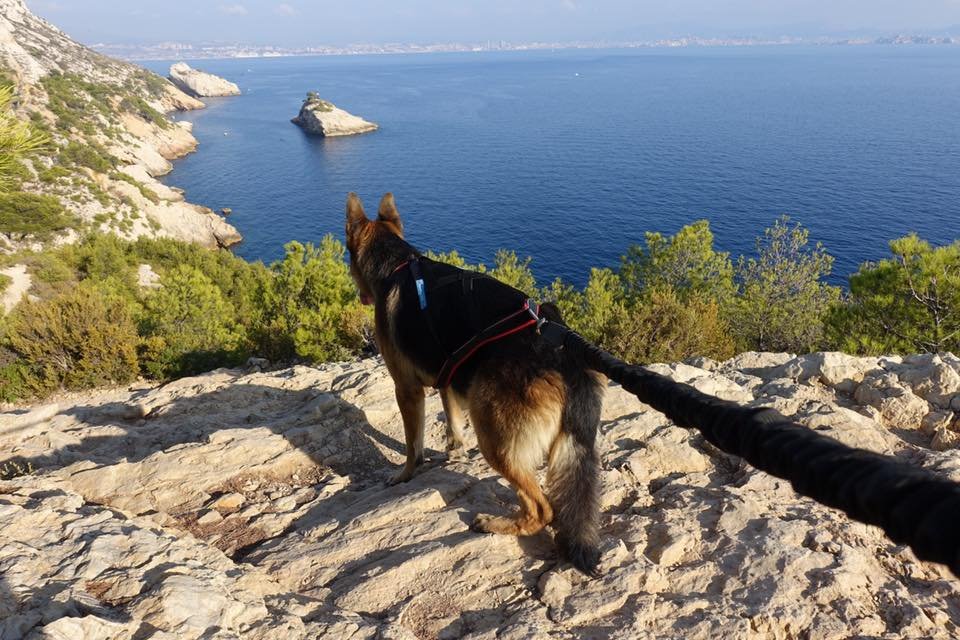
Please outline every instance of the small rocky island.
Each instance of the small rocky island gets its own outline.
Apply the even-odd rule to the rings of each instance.
[[[359,134],[378,130],[378,125],[363,119],[337,107],[328,101],[321,99],[317,93],[311,91],[307,94],[299,113],[292,121],[309,134],[329,137]]]
[[[184,62],[180,62],[171,66],[169,73],[169,78],[178,88],[195,97],[219,97],[240,95],[241,91],[238,85],[213,74],[194,69]]]

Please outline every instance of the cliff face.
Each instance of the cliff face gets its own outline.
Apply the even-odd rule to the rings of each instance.
[[[403,432],[390,377],[379,360],[273,370],[221,370],[168,384],[62,397],[55,403],[0,414],[0,461],[14,459],[39,471],[0,484],[0,637],[103,638],[206,637],[210,629],[247,638],[737,638],[956,637],[960,624],[956,601],[960,583],[942,567],[926,564],[870,528],[795,494],[788,484],[741,464],[613,386],[607,389],[598,444],[602,465],[602,577],[589,581],[557,559],[548,533],[524,539],[474,534],[467,526],[477,512],[508,513],[514,493],[485,463],[470,440],[465,459],[445,460],[441,403],[434,394],[427,399],[427,463],[410,483],[389,488],[385,482],[403,458]],[[718,396],[753,406],[773,406],[807,426],[852,445],[882,452],[960,481],[960,452],[953,441],[960,404],[960,360],[950,357],[854,358],[840,354],[745,354],[725,363],[654,365],[656,371]]]
[[[169,79],[179,88],[192,96],[201,97],[214,97],[235,96],[241,94],[240,88],[235,84],[215,75],[191,68],[184,61],[170,66]]]
[[[21,188],[25,191],[55,195],[86,226],[108,230],[130,238],[141,236],[168,236],[213,246],[234,244],[241,239],[235,229],[209,210],[186,202],[181,195],[155,180],[171,169],[170,161],[194,150],[197,144],[188,127],[171,121],[164,115],[170,111],[202,108],[204,104],[177,89],[173,84],[137,66],[105,57],[76,42],[51,24],[33,15],[21,0],[0,0],[0,72],[18,88],[18,113],[48,134],[54,145],[41,157],[32,159]],[[0,241],[0,251],[16,250],[23,245],[8,239]],[[70,233],[60,240],[71,240]]]

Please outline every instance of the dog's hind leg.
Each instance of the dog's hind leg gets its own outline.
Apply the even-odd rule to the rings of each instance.
[[[406,462],[404,468],[391,478],[391,484],[395,484],[408,481],[413,477],[416,467],[423,462],[424,432],[424,390],[422,386],[402,386],[398,384],[396,388],[396,397],[403,421],[406,447]]]
[[[553,511],[538,482],[535,474],[527,470],[519,470],[509,466],[491,465],[507,479],[516,491],[520,505],[520,512],[514,518],[481,514],[475,518],[471,526],[475,531],[521,536],[533,535],[543,529],[553,519]]]
[[[456,398],[453,393],[448,387],[439,391],[446,419],[446,447],[449,459],[457,459],[463,457],[464,453],[464,447],[462,427],[463,421],[463,414],[460,406]]]
[[[562,381],[545,377],[534,381],[525,389],[518,393],[516,389],[505,388],[495,380],[489,385],[478,385],[476,393],[471,392],[471,418],[481,452],[490,465],[507,479],[517,492],[520,510],[514,518],[478,515],[471,528],[484,532],[517,535],[531,535],[537,533],[553,520],[553,510],[537,479],[537,469],[542,463],[547,450],[559,432],[563,398]]]

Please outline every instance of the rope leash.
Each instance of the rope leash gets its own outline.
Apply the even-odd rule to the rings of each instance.
[[[893,542],[909,546],[919,559],[945,564],[960,578],[960,485],[887,456],[851,447],[791,421],[773,409],[744,407],[703,393],[690,386],[620,360],[587,341],[577,333],[555,322],[544,322],[540,332],[546,340],[580,358],[589,368],[602,373],[683,428],[698,430],[707,440],[723,451],[740,457],[756,468],[790,482],[796,492],[843,512],[855,520],[880,527]]]

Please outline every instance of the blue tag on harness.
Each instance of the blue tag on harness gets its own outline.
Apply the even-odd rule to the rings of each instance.
[[[416,278],[415,283],[418,295],[420,308],[421,310],[426,309],[427,305],[425,286],[424,282],[422,278]]]

